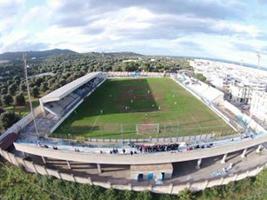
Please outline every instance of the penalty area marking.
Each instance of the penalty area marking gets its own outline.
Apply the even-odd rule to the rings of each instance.
[[[94,121],[94,122],[90,130],[91,131],[93,131],[93,129],[95,126],[100,116],[99,114]]]
[[[198,127],[201,129],[202,129],[202,127],[199,122],[197,122],[197,120],[193,117],[195,116],[191,115],[192,120],[196,123],[197,123]]]

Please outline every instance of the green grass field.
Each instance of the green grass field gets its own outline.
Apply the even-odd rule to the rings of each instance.
[[[146,79],[118,79],[108,80],[81,104],[62,124],[52,135],[56,137],[91,137],[114,138],[136,138],[161,137],[203,134],[213,132],[226,134],[234,132],[229,126],[206,106],[172,80],[168,78],[148,78]],[[150,123],[159,123],[159,133],[136,133],[136,124],[148,124]]]

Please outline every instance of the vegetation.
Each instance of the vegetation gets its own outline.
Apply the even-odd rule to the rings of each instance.
[[[3,112],[0,116],[0,126],[6,129],[10,127],[11,126],[13,126],[11,125],[15,123],[21,118],[18,115],[13,112]]]
[[[54,136],[94,137],[117,138],[136,138],[153,136],[154,137],[163,137],[177,135],[188,135],[204,133],[209,133],[212,131],[220,133],[224,130],[224,132],[231,131],[231,128],[222,120],[210,110],[201,102],[195,98],[172,80],[168,78],[148,78],[146,79],[124,79],[108,80],[83,102],[76,110],[55,132]],[[160,133],[142,134],[136,134],[136,124],[141,124],[143,123],[147,124],[152,123],[160,123]]]
[[[201,73],[197,73],[193,75],[195,76],[194,77],[199,80],[203,82],[206,82],[207,80],[207,78]]]
[[[84,75],[89,72],[96,71],[153,71],[157,72],[170,71],[176,71],[180,69],[190,69],[189,63],[186,59],[174,57],[171,58],[150,56],[145,56],[129,52],[119,53],[94,53],[96,52],[80,54],[69,50],[64,50],[54,49],[54,50],[35,52],[26,52],[29,68],[27,68],[30,81],[31,95],[36,98],[35,101],[40,97]],[[23,52],[14,52],[12,53],[8,53],[0,54],[0,61],[4,59],[4,62],[0,62],[0,107],[6,111],[12,111],[21,116],[22,116],[29,111],[28,107],[23,65],[22,58]],[[0,131],[5,128],[0,127]],[[26,100],[24,105],[23,98]]]
[[[267,199],[267,169],[254,178],[245,179],[238,182],[227,184],[229,185],[207,189],[203,192],[193,193],[187,190],[183,191],[179,195],[155,194],[146,192],[119,191],[112,189],[108,190],[95,186],[91,186],[84,184],[79,184],[71,182],[63,181],[50,177],[31,174],[24,172],[23,170],[9,164],[0,163],[0,195],[1,199],[10,200],[19,200],[23,199],[40,200],[38,199],[47,200],[51,199],[64,200],[76,199],[83,200],[122,200],[180,200],[231,200],[235,199],[242,200],[253,200],[251,199],[263,200]]]

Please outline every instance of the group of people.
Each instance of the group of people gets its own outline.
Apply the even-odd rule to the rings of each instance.
[[[161,144],[141,144],[131,143],[130,142],[129,147],[123,148],[113,148],[109,150],[108,149],[104,149],[99,151],[100,154],[104,153],[115,154],[128,154],[132,155],[140,153],[153,153],[160,152],[179,151],[192,151],[190,150],[209,148],[213,147],[214,145],[213,143],[203,144],[191,144],[181,143]],[[41,144],[39,141],[38,146],[45,148],[51,148],[55,150],[59,150],[57,146],[53,146],[49,147],[49,146],[45,144]],[[82,151],[78,148],[74,148],[74,152],[79,152]]]
[[[211,148],[214,144],[213,143],[205,144],[198,144],[190,145],[185,143],[181,144],[177,143],[174,143],[170,144],[156,144],[152,145],[144,144],[133,144],[129,145],[133,148],[135,148],[141,153],[147,153],[160,152],[177,151],[181,151],[185,150],[188,151],[192,150],[197,149]]]
[[[137,154],[137,151],[135,150],[131,150],[133,149],[126,151],[127,150],[123,148],[121,151],[121,153],[117,148],[113,148],[112,151],[111,149],[109,153],[112,154],[121,154],[119,153],[126,154],[131,154],[129,155]],[[100,153],[103,153],[101,150]]]
[[[174,151],[179,149],[179,144],[175,143],[173,144],[156,144],[152,145],[138,144],[133,144],[132,147],[137,149],[142,153],[146,153],[159,152]]]

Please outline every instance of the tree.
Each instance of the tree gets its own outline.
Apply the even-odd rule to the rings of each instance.
[[[178,194],[179,199],[182,200],[191,200],[195,199],[194,195],[192,193],[189,189],[186,189],[182,191]]]
[[[195,78],[203,82],[206,82],[207,78],[202,74],[200,73],[196,73],[195,76]]]
[[[7,88],[5,87],[4,86],[1,90],[1,95],[3,95],[7,94]]]
[[[31,92],[34,98],[37,98],[39,95],[39,89],[36,85],[34,88],[33,86],[32,92]]]
[[[40,87],[40,89],[42,92],[46,92],[49,88],[48,87],[48,83],[47,82],[43,82]]]
[[[20,119],[18,115],[17,115],[13,112],[5,112],[1,114],[0,117],[0,123],[3,128],[6,129],[10,127]]]
[[[9,106],[13,103],[13,97],[11,95],[7,94],[8,95],[3,95],[2,100],[2,101],[4,105]]]
[[[152,196],[150,192],[148,191],[144,191],[142,192],[138,192],[136,198],[134,199],[139,200],[152,200]]]
[[[8,87],[8,93],[13,96],[15,95],[17,89],[17,85],[14,83],[12,84]]]
[[[6,111],[4,109],[0,107],[0,115]]]
[[[25,98],[23,94],[24,93],[21,93],[15,96],[15,105],[20,106],[25,106],[26,103]]]
[[[20,90],[21,92],[25,92],[27,88],[25,84],[23,83],[21,83],[20,86]]]

